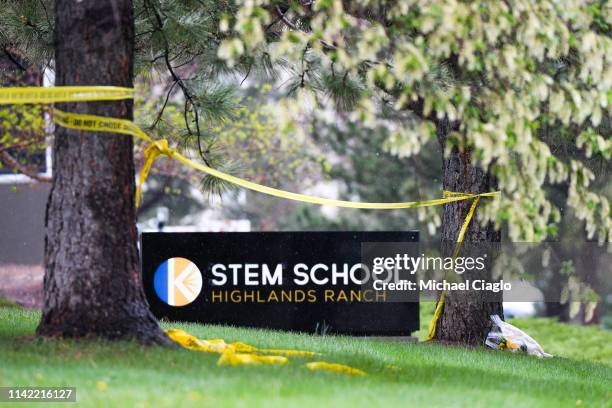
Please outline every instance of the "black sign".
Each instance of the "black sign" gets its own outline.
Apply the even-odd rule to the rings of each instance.
[[[376,242],[418,242],[418,232],[252,232],[248,233],[142,233],[141,240],[143,278],[145,292],[152,311],[157,317],[175,321],[186,321],[317,333],[392,336],[406,336],[419,329],[419,304],[415,302],[385,302],[384,293],[364,289],[362,278],[366,272],[362,263],[362,244]]]

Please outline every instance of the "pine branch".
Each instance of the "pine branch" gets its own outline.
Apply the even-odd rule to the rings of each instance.
[[[4,53],[11,62],[19,69],[24,72],[27,72],[27,68],[22,65],[13,55],[7,48],[8,47],[3,47],[3,51]]]
[[[169,101],[169,98],[172,92],[172,91],[177,84],[177,81],[174,81],[170,87],[166,95],[164,103],[158,114],[156,118],[152,124],[149,128],[152,129],[158,124],[161,119],[167,105]]]
[[[206,165],[210,167],[210,164],[205,155],[202,146],[198,110],[192,94],[184,82],[183,79],[178,76],[171,63],[169,56],[169,43],[163,28],[163,21],[158,11],[150,0],[146,0],[145,2],[151,9],[155,18],[156,26],[156,30],[162,37],[164,44],[164,49],[163,56],[166,67],[175,82],[181,89],[186,99],[185,103],[184,118],[186,127],[189,133],[192,133],[189,124],[189,119],[188,115],[189,109],[189,104],[193,107],[192,111],[194,115],[194,120],[196,128],[196,132],[198,151],[200,156]]]

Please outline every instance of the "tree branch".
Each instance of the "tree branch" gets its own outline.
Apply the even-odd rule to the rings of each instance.
[[[0,151],[0,162],[4,165],[36,181],[49,183],[52,179],[51,177],[39,175],[37,172],[19,163],[18,160],[13,157],[6,151]]]
[[[198,109],[193,96],[185,84],[182,78],[179,77],[171,64],[169,56],[169,43],[163,29],[163,21],[155,6],[149,1],[145,1],[154,14],[156,26],[155,31],[159,32],[164,42],[164,52],[163,57],[167,68],[174,81],[179,85],[186,99],[184,117],[186,127],[189,133],[192,134],[188,121],[188,106],[191,105],[196,128],[196,136],[199,155],[207,166],[211,167],[211,165],[207,159],[202,148]]]
[[[156,118],[152,125],[151,124],[150,129],[153,129],[161,119],[169,100],[169,98],[175,85],[177,84],[177,81],[174,81],[170,87],[166,95],[165,101]]]
[[[7,57],[16,67],[25,72],[27,71],[27,68],[22,65],[13,55],[6,47],[3,47],[3,51],[4,53]]]

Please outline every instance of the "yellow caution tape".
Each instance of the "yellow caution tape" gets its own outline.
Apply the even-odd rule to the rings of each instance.
[[[351,367],[346,365],[334,363],[329,363],[321,361],[317,362],[311,362],[306,364],[307,368],[312,371],[328,371],[330,372],[347,374],[357,376],[367,376],[366,372],[356,368]]]
[[[288,358],[281,356],[263,356],[255,354],[251,354],[230,352],[224,352],[216,363],[220,366],[227,365],[231,366],[252,365],[260,365],[264,364],[279,365],[287,364]]]
[[[183,347],[187,349],[204,352],[221,354],[217,364],[234,366],[239,365],[280,364],[286,364],[288,356],[297,357],[311,357],[319,354],[311,351],[284,349],[260,349],[244,343],[239,342],[227,343],[222,339],[213,339],[209,340],[199,339],[180,329],[170,329],[165,331],[168,336],[174,341]]]
[[[170,329],[165,331],[170,338],[184,348],[197,351],[221,354],[216,365],[223,366],[266,365],[285,365],[288,361],[288,357],[312,357],[320,353],[310,351],[286,349],[263,349],[239,342],[227,343],[221,339],[215,339],[209,340],[199,339],[181,329]],[[305,364],[309,370],[322,370],[353,375],[363,376],[366,375],[363,371],[355,368],[340,364],[319,361]]]
[[[207,340],[199,339],[183,330],[177,329],[164,330],[168,336],[174,341],[186,349],[211,353],[216,353],[221,354],[216,365],[223,366],[264,365],[285,365],[288,361],[288,357],[310,357],[320,354],[311,351],[284,349],[262,349],[240,342],[227,343],[221,339],[217,339]],[[323,362],[306,363],[306,367],[311,370],[324,370],[334,372],[361,376],[366,375],[362,370],[339,364]]]
[[[166,139],[155,141],[131,121],[123,119],[103,117],[95,115],[68,113],[54,108],[53,119],[56,124],[68,128],[88,131],[118,133],[134,136],[151,144],[145,151],[146,161],[140,174],[137,192],[137,201],[139,202],[140,194],[153,162],[161,154],[175,159],[195,169],[239,186],[266,194],[287,199],[315,204],[349,208],[370,209],[398,209],[433,206],[464,200],[476,197],[495,196],[500,192],[474,194],[451,192],[445,193],[445,198],[439,199],[409,202],[384,203],[370,202],[356,202],[323,198],[294,193],[257,184],[219,171],[187,158],[169,147]],[[62,86],[58,87],[24,87],[0,88],[0,104],[72,102],[77,101],[110,100],[127,99],[133,97],[133,89],[120,87],[106,86]]]
[[[456,258],[461,247],[464,237],[479,201],[480,195],[475,196],[475,197],[463,223],[458,236],[457,242],[454,249],[452,257],[454,259]],[[426,341],[432,340],[435,336],[437,323],[442,313],[443,307],[445,303],[446,291],[443,291],[436,305],[435,311],[431,321],[430,320],[428,335]],[[444,193],[450,195],[454,195],[458,193],[444,191]]]
[[[227,343],[222,339],[215,339],[207,340],[199,339],[180,329],[170,329],[165,331],[168,336],[174,341],[186,348],[192,349],[205,352],[222,353],[229,351],[233,352],[242,353],[277,354],[288,356],[311,357],[317,355],[318,353],[310,351],[286,349],[260,349],[244,343],[239,342]]]
[[[153,140],[133,122],[129,120],[105,117],[94,115],[68,113],[55,108],[52,113],[52,118],[55,123],[63,127],[72,129],[99,132],[107,132],[118,133],[133,136],[152,144]]]
[[[185,348],[198,351],[214,353],[222,353],[229,350],[234,350],[221,339],[203,340],[197,338],[180,329],[165,330],[166,333],[171,339]]]
[[[441,315],[445,301],[446,291],[442,291],[441,295],[436,305],[435,311],[433,316],[429,324],[428,335],[425,341],[429,341],[434,339],[436,333],[436,329],[437,323]]]
[[[169,147],[168,141],[164,139],[155,141],[131,121],[123,119],[112,118],[83,114],[68,113],[54,109],[53,119],[56,123],[64,127],[81,130],[89,131],[119,133],[130,135],[150,143],[149,147],[145,151],[145,163],[140,173],[137,191],[137,205],[139,205],[143,185],[150,171],[153,162],[159,155],[164,155],[174,159],[190,167],[238,186],[262,193],[281,198],[315,204],[349,208],[368,209],[398,209],[433,206],[465,200],[471,198],[485,196],[489,197],[497,195],[498,192],[475,194],[451,192],[445,198],[421,201],[389,203],[375,202],[357,202],[324,198],[295,193],[266,186],[233,176],[194,161],[186,157]]]
[[[59,86],[57,87],[22,87],[0,88],[0,104],[24,104],[47,103],[88,101],[113,100],[132,99],[135,91],[131,88],[111,86]]]

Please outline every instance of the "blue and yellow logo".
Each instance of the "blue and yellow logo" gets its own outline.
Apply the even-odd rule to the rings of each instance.
[[[202,287],[202,276],[197,266],[192,262],[185,258],[176,257],[167,260],[160,264],[155,273],[154,278],[154,288],[159,298],[170,306],[184,306],[191,303],[196,299],[200,292]]]

